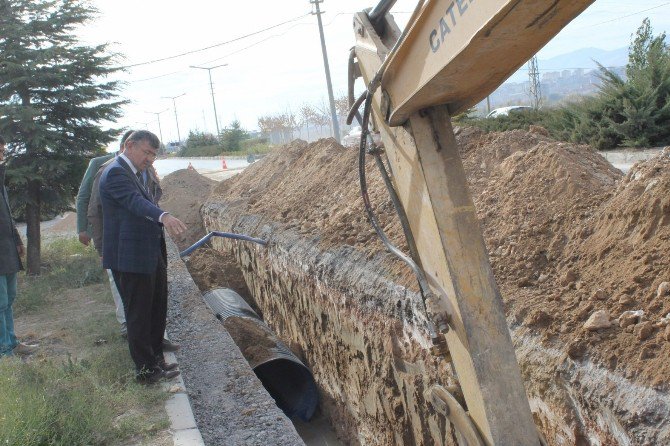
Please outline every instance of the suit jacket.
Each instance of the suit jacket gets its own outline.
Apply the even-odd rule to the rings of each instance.
[[[94,177],[102,165],[109,160],[114,158],[114,153],[102,156],[91,159],[88,166],[81,183],[76,199],[77,229],[78,233],[86,231],[90,236],[91,230],[87,216],[87,212],[92,191]]]
[[[142,186],[129,165],[122,159],[118,157],[105,168],[101,176],[99,189],[103,212],[103,267],[117,271],[147,274],[154,273],[160,256],[164,255],[163,227],[159,222],[160,215],[164,212],[154,204],[147,190]]]
[[[95,175],[87,211],[87,217],[89,224],[89,234],[93,240],[94,246],[98,253],[102,256],[103,236],[103,213],[99,190],[100,178],[105,168],[114,161],[114,157],[102,164]],[[154,169],[148,169],[147,175],[149,192],[153,198],[154,204],[157,204],[162,195],[162,189],[155,173]]]

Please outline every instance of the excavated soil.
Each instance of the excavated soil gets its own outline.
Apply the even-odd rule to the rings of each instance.
[[[182,169],[167,175],[161,182],[164,192],[161,202],[161,207],[181,220],[187,225],[188,229],[185,236],[175,242],[181,250],[185,249],[207,234],[200,213],[200,207],[207,198],[216,182],[201,175],[194,170]],[[184,259],[191,275],[198,288],[204,293],[216,288],[230,288],[239,294],[256,312],[260,314],[252,298],[239,266],[232,255],[212,249],[209,245],[205,245]]]
[[[230,317],[225,320],[224,325],[247,361],[248,361],[252,368],[273,358],[275,354],[270,350],[277,347],[270,331],[265,329],[258,323],[246,318],[240,317]]]
[[[254,308],[254,306],[239,266],[231,255],[222,253],[209,247],[201,247],[186,259],[186,263],[193,279],[198,287],[203,293],[216,288],[229,288],[235,291],[248,303]]]
[[[160,202],[161,208],[177,217],[185,223],[188,229],[181,237],[173,238],[180,250],[193,244],[206,234],[200,214],[200,208],[203,202],[209,194],[216,182],[201,175],[194,170],[182,169],[169,174],[160,181],[164,192]]]
[[[549,403],[568,428],[543,425],[545,432],[570,442],[591,444],[584,434],[589,428],[602,432],[607,424],[617,425],[592,444],[612,444],[613,435],[627,439],[667,438],[636,427],[636,423],[653,423],[653,415],[620,412],[627,403],[613,391],[639,384],[639,392],[667,391],[670,380],[670,330],[664,317],[670,310],[670,268],[665,255],[670,247],[670,159],[667,149],[662,156],[634,166],[625,177],[591,148],[551,141],[541,130],[483,134],[475,129],[457,129],[461,154],[495,274],[510,324],[534,410],[542,412]],[[226,230],[238,228],[256,236],[281,237],[281,251],[271,252],[269,260],[237,245],[214,243],[218,251],[234,252],[256,299],[260,298],[269,323],[287,343],[296,343],[320,362],[312,364],[317,380],[324,384],[324,399],[332,418],[341,423],[340,434],[354,445],[376,436],[373,428],[363,433],[360,426],[384,423],[380,416],[422,426],[412,434],[405,425],[396,429],[394,444],[430,444],[443,429],[434,418],[415,420],[411,408],[421,410],[420,388],[445,373],[443,365],[422,354],[421,340],[404,338],[402,325],[389,325],[383,316],[396,312],[398,319],[420,325],[420,306],[398,300],[394,308],[376,307],[370,296],[361,296],[360,308],[349,308],[347,289],[336,284],[348,281],[357,287],[387,283],[416,290],[414,276],[404,265],[388,254],[367,221],[358,186],[357,154],[327,139],[310,144],[298,141],[276,150],[235,177],[217,185],[203,210],[208,228]],[[337,373],[345,377],[359,358],[368,362],[363,371],[381,381],[389,393],[377,403],[362,400],[358,421],[353,421],[333,398],[343,390],[323,376],[327,362],[335,364]],[[373,160],[367,159],[369,194],[382,227],[395,244],[406,250],[401,229]],[[603,419],[583,419],[593,401],[588,399],[589,385],[599,386],[589,364],[614,372],[593,395],[611,395],[618,405],[604,411]],[[369,279],[363,271],[351,277],[339,277],[337,264],[345,259],[365,264],[375,278]],[[285,257],[294,252],[314,253],[313,245],[328,257],[314,257],[290,272]],[[190,269],[196,277],[203,270],[205,288],[224,280],[203,261]],[[339,336],[335,351],[319,352],[314,335]],[[598,310],[606,310],[604,327],[585,328],[586,321]],[[298,278],[305,274],[319,277],[317,285],[281,278],[289,273]],[[567,395],[549,389],[560,372]],[[424,383],[401,378],[414,369],[418,376],[430,372]],[[538,338],[555,363],[529,345]],[[621,325],[617,318],[627,310],[642,310],[642,317],[623,317]],[[348,323],[335,317],[348,311],[361,322]],[[378,385],[362,375],[359,390]],[[375,349],[394,352],[391,365]],[[296,302],[276,302],[287,293],[296,294]],[[343,339],[362,350],[353,353],[341,344]],[[382,412],[365,414],[361,411],[379,406]],[[376,329],[383,340],[367,339]],[[585,394],[573,395],[569,389],[581,389]],[[664,398],[652,392],[644,398]],[[307,325],[300,329],[301,316]]]
[[[496,278],[499,285],[534,412],[551,444],[653,444],[670,437],[666,427],[652,427],[667,409],[664,400],[670,379],[667,359],[670,349],[666,315],[670,310],[670,271],[663,255],[670,247],[668,237],[670,173],[668,150],[660,157],[636,166],[625,177],[590,147],[556,142],[546,137],[542,129],[486,134],[467,128],[457,130],[461,153]],[[267,321],[285,341],[301,345],[323,391],[325,401],[340,435],[352,444],[429,444],[439,440],[439,420],[425,412],[420,389],[446,375],[443,364],[425,356],[421,336],[421,308],[402,289],[416,290],[414,275],[384,249],[366,220],[358,185],[357,154],[326,139],[310,144],[298,141],[277,150],[238,176],[217,186],[203,209],[206,224],[214,230],[237,229],[269,238],[273,247],[268,253],[221,243],[216,249],[233,249]],[[406,250],[401,230],[374,163],[368,158],[369,193],[382,227],[394,243]],[[385,419],[396,423],[390,433],[381,435]],[[642,316],[622,315],[628,310],[642,310]],[[635,392],[648,403],[636,404]],[[317,339],[331,346],[320,350]],[[338,404],[336,394],[348,402]],[[600,326],[592,323],[600,315]]]
[[[662,318],[670,312],[670,296],[656,296],[659,284],[670,280],[670,265],[663,254],[670,249],[670,160],[667,155],[635,166],[625,178],[592,148],[553,141],[539,133],[520,131],[484,134],[468,127],[458,134],[463,160],[493,266],[508,314],[517,322],[540,333],[548,344],[569,351],[572,357],[591,358],[608,368],[622,370],[637,381],[657,386],[670,383],[670,343],[666,341]],[[237,177],[219,184],[209,201],[224,201],[245,206],[244,214],[258,215],[308,238],[317,238],[322,249],[347,244],[369,257],[383,255],[389,275],[398,284],[415,287],[413,274],[403,265],[387,254],[367,221],[359,190],[355,151],[342,148],[329,139],[315,143],[295,142],[267,156]],[[406,249],[401,229],[373,161],[368,159],[370,197],[383,228],[393,242]],[[589,331],[582,327],[595,310],[606,309],[613,320],[627,310],[644,310],[641,324],[648,320],[654,328],[640,336],[635,325],[623,330],[616,322],[608,329]]]

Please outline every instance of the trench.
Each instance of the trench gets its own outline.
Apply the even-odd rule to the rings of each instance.
[[[236,221],[235,229],[273,238],[272,248],[262,249],[220,240],[213,242],[216,251],[232,253],[267,324],[296,351],[314,375],[321,399],[321,411],[345,445],[415,445],[452,444],[448,420],[435,412],[424,398],[424,391],[433,384],[448,386],[454,382],[447,365],[428,354],[429,339],[422,329],[424,323],[418,295],[388,279],[380,264],[349,247],[338,247],[323,251],[315,242],[290,231],[274,232],[277,228],[270,225],[259,228],[257,219],[244,216]],[[551,445],[665,444],[670,437],[670,403],[666,392],[636,384],[628,378],[587,361],[573,360],[564,354],[545,347],[538,335],[511,320],[508,320],[536,423]],[[207,228],[229,230],[225,206],[211,204],[202,207]]]
[[[318,391],[312,373],[289,347],[281,341],[263,321],[257,306],[243,281],[241,271],[237,271],[232,258],[210,249],[203,249],[196,262],[187,262],[187,266],[202,294],[204,301],[214,317],[225,327],[258,379],[277,405],[291,421],[306,446],[337,446],[345,444],[340,441],[319,404]],[[216,268],[220,264],[225,274],[203,274],[202,269]],[[228,284],[237,289],[225,288]]]
[[[319,395],[319,408],[307,427],[319,429],[321,422],[346,445],[418,445],[451,444],[448,421],[434,411],[423,395],[434,383],[447,387],[456,384],[448,363],[428,354],[429,340],[419,296],[409,286],[405,275],[376,248],[359,210],[350,153],[327,142],[308,146],[295,143],[232,180],[220,184],[207,202],[191,206],[208,231],[243,233],[271,241],[266,248],[216,239],[212,243],[210,265],[189,264],[194,279],[219,287],[235,288],[267,325],[312,373]],[[620,176],[596,154],[541,141],[532,135],[508,132],[485,144],[476,136],[464,149],[479,206],[493,266],[501,275],[509,326],[535,421],[550,445],[643,445],[670,444],[670,400],[667,387],[635,376],[636,362],[627,367],[623,360],[636,361],[639,356],[617,349],[619,368],[602,358],[615,342],[624,341],[632,350],[641,346],[618,327],[592,334],[581,327],[592,308],[616,308],[626,305],[615,293],[601,301],[590,287],[607,285],[618,292],[620,283],[598,274],[590,284],[591,265],[580,260],[584,282],[563,282],[567,267],[580,259],[568,257],[590,232],[568,233],[562,228],[602,208],[588,200],[604,200],[606,195],[578,195],[579,190],[611,188]],[[535,276],[520,275],[536,270],[553,274],[545,284],[539,274],[534,288],[526,291]],[[399,235],[396,224],[380,204],[385,227]],[[649,285],[629,287],[631,295],[649,292]],[[668,351],[659,335],[654,348],[661,354]],[[294,422],[305,443],[311,444],[299,421]],[[517,188],[501,195],[512,179]],[[572,209],[571,204],[585,201],[589,206]],[[642,278],[619,274],[620,281]],[[661,355],[652,363],[664,368]],[[652,182],[642,184],[642,189],[656,187]],[[659,278],[668,276],[657,267]],[[534,226],[524,226],[530,216]]]

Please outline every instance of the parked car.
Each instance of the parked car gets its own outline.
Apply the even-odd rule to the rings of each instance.
[[[495,118],[503,116],[507,116],[511,113],[515,113],[528,111],[532,110],[532,106],[508,106],[506,107],[496,108],[489,113],[486,117],[489,118]]]
[[[341,142],[343,146],[348,147],[358,147],[359,145],[362,131],[360,126],[352,127],[348,134],[343,137]],[[381,137],[379,132],[372,131],[371,135],[375,144],[380,145],[381,143]]]

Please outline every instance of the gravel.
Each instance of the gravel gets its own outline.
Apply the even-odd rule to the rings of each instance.
[[[278,407],[257,378],[228,333],[207,308],[183,261],[179,258],[177,249],[172,241],[168,239],[168,271],[169,293],[168,324],[167,329],[170,339],[181,344],[181,348],[176,354],[197,424],[207,445],[305,445],[291,422]]]

